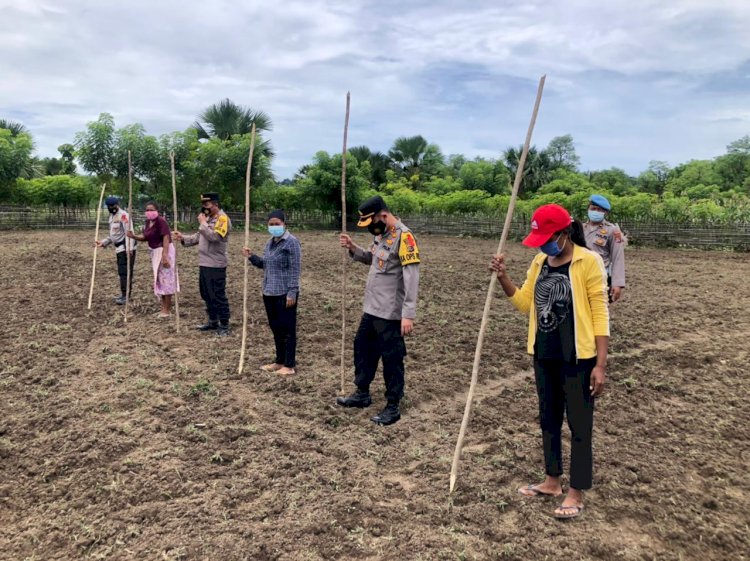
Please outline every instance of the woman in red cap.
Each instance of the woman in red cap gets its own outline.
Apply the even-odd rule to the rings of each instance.
[[[530,315],[527,351],[533,356],[543,442],[546,476],[543,483],[521,487],[518,492],[527,497],[562,495],[561,477],[562,473],[561,432],[565,412],[571,433],[570,488],[561,505],[554,512],[555,517],[564,519],[578,516],[583,511],[583,491],[592,487],[592,437],[594,401],[603,391],[605,378],[609,332],[609,322],[606,273],[601,258],[586,248],[583,226],[562,207],[552,204],[537,208],[532,218],[531,231],[522,244],[541,249],[528,270],[526,282],[518,289],[508,275],[504,255],[493,256],[491,268],[495,272],[505,293],[520,311]]]

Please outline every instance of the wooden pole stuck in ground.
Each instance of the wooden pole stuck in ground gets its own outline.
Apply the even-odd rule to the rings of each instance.
[[[346,335],[346,307],[347,281],[348,249],[343,248],[342,257],[342,275],[341,330],[341,350],[340,371],[341,393],[345,393],[345,357]],[[346,160],[348,129],[350,109],[350,92],[347,92],[342,154],[341,205],[342,211],[342,233],[347,233],[346,177]]]
[[[476,387],[483,343],[497,279],[496,274],[492,273],[482,318],[475,353],[471,381],[459,434],[453,458],[450,476],[450,488],[449,493],[453,492],[457,479],[459,464],[466,431],[470,417],[473,399]],[[503,229],[497,252],[499,254],[504,251],[511,224],[515,203],[522,178],[525,163],[529,149],[532,135],[536,120],[546,77],[546,75],[540,78],[536,99],[521,156],[518,163],[511,197],[507,211]]]
[[[98,247],[97,245],[94,246],[92,271],[87,310],[91,310],[95,280],[97,251]],[[95,245],[98,240],[99,235],[100,215],[101,208],[104,196],[104,192],[106,187],[106,182],[102,187],[97,208],[97,212],[95,232],[95,239],[94,237]]]
[[[246,172],[245,199],[245,233],[244,246],[249,248],[250,240],[250,190],[252,165],[256,136],[256,127],[254,122],[251,129],[251,141]],[[243,323],[241,349],[238,370],[238,374],[242,374],[244,365],[247,337],[248,309],[248,272],[249,266],[248,259],[244,258],[244,265],[243,302]]]
[[[174,152],[170,151],[171,176],[172,182],[173,206],[173,229],[178,231],[177,221],[178,219],[176,182],[175,161]],[[179,290],[176,290],[174,295],[175,317],[175,328],[178,333],[180,329],[179,296]],[[179,287],[179,271],[177,261],[177,247],[175,244],[175,258],[174,262],[176,287]]]
[[[130,149],[128,152],[128,205],[127,207],[128,221],[125,226],[125,241],[126,263],[126,299],[123,311],[124,321],[127,324],[128,315],[128,308],[130,300],[131,268],[131,261],[130,240],[127,236],[132,222],[132,155]]]

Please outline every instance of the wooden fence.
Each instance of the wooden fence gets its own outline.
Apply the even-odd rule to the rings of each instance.
[[[691,224],[650,221],[623,220],[620,225],[628,238],[630,244],[666,247],[682,247],[706,249],[726,249],[738,251],[750,251],[750,224]],[[96,220],[95,208],[0,206],[0,230],[35,229],[76,229],[93,228]],[[497,237],[501,235],[504,217],[480,215],[417,215],[403,217],[404,222],[417,233],[457,236]],[[293,228],[299,230],[336,230],[340,228],[340,214],[326,211],[307,210],[287,212],[287,222]],[[510,239],[521,240],[528,230],[528,217],[515,217],[511,225]],[[195,227],[197,209],[186,208],[179,211],[179,222],[182,227]],[[244,227],[244,211],[227,211],[235,228]],[[251,213],[251,222],[257,230],[265,227],[266,212]],[[133,212],[135,224],[143,224],[144,218],[142,209]],[[351,229],[355,229],[356,219],[350,216],[349,224]],[[103,209],[102,214],[104,220],[107,214]]]

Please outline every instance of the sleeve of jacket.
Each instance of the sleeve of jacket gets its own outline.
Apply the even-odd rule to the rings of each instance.
[[[112,243],[113,243],[113,241],[111,235],[111,220],[110,218],[109,225],[108,236],[101,240],[102,246],[102,247],[106,247]]]
[[[403,279],[405,292],[404,301],[402,307],[402,318],[412,319],[416,319],[416,309],[418,298],[418,294],[420,270],[420,265],[418,263],[409,265],[403,267]]]
[[[610,273],[612,282],[612,286],[619,287],[625,287],[625,272],[624,251],[625,243],[621,232],[618,226],[616,226],[610,241]]]
[[[525,314],[529,313],[532,303],[533,305],[534,289],[534,277],[536,264],[533,262],[527,271],[527,276],[525,281],[521,287],[517,289],[515,293],[509,298],[510,302],[521,312]]]
[[[350,252],[353,260],[369,265],[372,263],[373,256],[371,251],[358,247],[352,252]]]
[[[199,235],[203,235],[205,238],[211,242],[215,242],[219,241],[223,238],[215,229],[208,225],[208,223],[205,223],[200,226],[199,231]]]
[[[301,270],[302,253],[301,246],[298,240],[294,237],[293,242],[290,246],[289,259],[289,283],[287,296],[294,298],[296,298],[299,293]]]
[[[592,253],[593,258],[588,260],[586,270],[586,288],[591,311],[594,331],[595,336],[610,336],[609,311],[607,281],[607,273],[603,261],[600,256]]]
[[[185,246],[193,246],[198,244],[200,235],[199,233],[198,233],[187,236],[183,236],[182,245]]]
[[[263,269],[264,267],[264,259],[261,257],[257,255],[253,254],[249,258],[250,263],[254,266],[258,268]]]

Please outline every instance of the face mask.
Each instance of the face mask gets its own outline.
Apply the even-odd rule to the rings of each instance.
[[[605,217],[605,213],[600,211],[588,210],[588,216],[590,221],[594,223],[599,223],[603,221]]]
[[[159,215],[158,211],[153,210],[151,211],[147,211],[145,212],[145,216],[147,219],[152,221],[157,219]]]
[[[547,255],[551,257],[557,256],[562,252],[565,247],[567,242],[567,237],[561,249],[558,244],[559,236],[558,238],[554,240],[551,240],[540,247],[540,250]]]
[[[284,234],[285,228],[283,225],[271,225],[269,226],[268,227],[268,233],[274,237],[280,237]]]
[[[116,214],[118,210],[118,207],[114,206],[109,206],[107,207],[110,214]]]
[[[209,208],[203,207],[202,210],[203,214],[207,215],[205,216],[210,216],[211,214],[211,208]]]
[[[382,235],[385,231],[387,226],[384,221],[381,220],[377,222],[371,222],[367,227],[368,231],[375,236]]]

